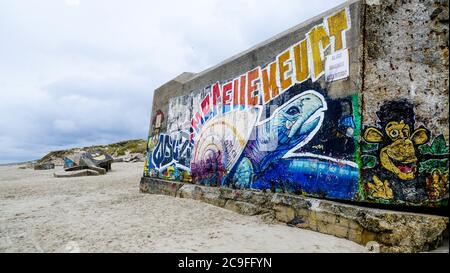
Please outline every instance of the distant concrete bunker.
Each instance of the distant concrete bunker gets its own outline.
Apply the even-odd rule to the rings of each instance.
[[[54,173],[54,176],[59,178],[66,177],[93,176],[106,174],[106,172],[111,170],[111,166],[113,161],[114,161],[110,154],[100,151],[93,151],[89,152],[79,153],[64,157],[64,171]]]

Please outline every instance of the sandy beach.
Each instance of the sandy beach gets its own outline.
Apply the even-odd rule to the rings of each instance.
[[[0,252],[366,252],[365,247],[344,239],[277,223],[272,224],[264,222],[259,216],[246,216],[194,200],[139,193],[138,186],[143,163],[114,163],[112,171],[103,176],[71,178],[54,178],[53,173],[61,169],[36,171],[32,169],[20,169],[16,166],[0,166]]]

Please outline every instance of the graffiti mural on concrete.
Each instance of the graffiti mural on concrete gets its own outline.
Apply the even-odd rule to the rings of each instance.
[[[291,192],[338,199],[353,199],[357,197],[358,191],[358,168],[357,159],[359,128],[359,114],[353,110],[358,108],[358,100],[357,96],[335,99],[321,97],[318,92],[311,93],[293,88],[292,93],[300,92],[300,97],[305,93],[306,103],[311,102],[309,108],[302,110],[302,114],[297,116],[296,122],[301,129],[295,133],[291,131],[297,137],[285,143],[282,137],[275,150],[266,152],[265,160],[261,160],[262,164],[255,164],[259,166],[254,171],[252,188],[280,190],[284,192]],[[318,85],[311,85],[321,92],[323,92]],[[288,126],[292,123],[288,121],[284,123]],[[257,143],[257,140],[252,140],[252,144]],[[254,156],[254,149],[249,155]],[[301,115],[307,115],[306,120]],[[317,96],[315,100],[312,96]],[[239,178],[244,176],[239,174]]]
[[[365,146],[363,157],[364,166],[362,171],[365,189],[368,198],[380,202],[406,204],[418,204],[438,202],[448,198],[448,147],[443,136],[437,136],[431,144],[431,136],[429,130],[422,126],[416,126],[414,109],[412,104],[406,100],[385,102],[377,113],[379,122],[377,127],[369,127],[364,130],[363,137],[366,143],[373,144]]]
[[[356,154],[358,143],[354,138],[359,136],[359,115],[354,113],[358,102],[357,96],[335,99],[328,98],[327,91],[317,81],[329,70],[326,66],[324,52],[337,53],[348,58],[346,33],[351,27],[349,10],[346,8],[326,18],[307,33],[304,38],[275,57],[273,61],[222,83],[217,82],[191,94],[171,99],[169,105],[167,133],[157,132],[149,139],[146,175],[179,180],[189,177],[197,184],[238,188],[269,189],[280,191],[304,193],[335,198],[354,199],[358,190],[358,166],[356,162]],[[182,135],[181,139],[176,137],[178,133]],[[333,80],[333,76],[328,76],[328,80]],[[348,64],[348,59],[343,62]]]
[[[160,130],[163,122],[164,122],[164,115],[162,111],[161,110],[157,110],[154,119],[152,120],[153,132],[157,134]]]
[[[350,58],[356,48],[347,48],[347,32],[352,28],[349,8],[343,8],[312,27],[303,37],[298,37],[298,41],[275,55],[266,63],[222,81],[213,81],[208,85],[184,95],[170,99],[166,118],[166,131],[153,130],[149,138],[144,175],[211,186],[293,193],[332,199],[354,200],[393,204],[424,204],[438,207],[448,200],[448,146],[443,136],[432,136],[430,130],[416,122],[413,104],[406,101],[387,101],[378,111],[379,124],[371,124],[361,132],[360,98],[357,90],[345,90],[350,76]],[[163,121],[164,116],[157,112]]]
[[[175,136],[171,136],[166,134],[161,133],[149,139],[148,144],[148,156],[146,162],[147,172],[152,172],[154,176],[161,176],[159,177],[183,181],[190,181],[190,164],[189,160],[191,156],[192,145],[188,138],[190,134],[183,132],[181,132]]]

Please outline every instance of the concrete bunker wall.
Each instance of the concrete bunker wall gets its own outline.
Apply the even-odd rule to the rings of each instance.
[[[448,207],[448,1],[414,1],[351,1],[313,18],[218,65],[198,74],[185,73],[155,90],[144,176],[222,188],[249,189],[340,200],[398,205],[432,207]]]

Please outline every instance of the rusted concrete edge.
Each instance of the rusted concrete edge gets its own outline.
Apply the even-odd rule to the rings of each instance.
[[[288,223],[303,228],[347,239],[363,245],[373,241],[380,245],[380,252],[419,252],[432,250],[442,245],[443,234],[449,223],[448,217],[369,208],[339,203],[331,201],[292,195],[249,190],[237,190],[226,188],[210,187],[146,177],[142,177],[140,183],[140,191],[144,193],[161,194],[183,198],[189,198],[207,203],[237,212],[246,215],[264,214],[281,222]]]

